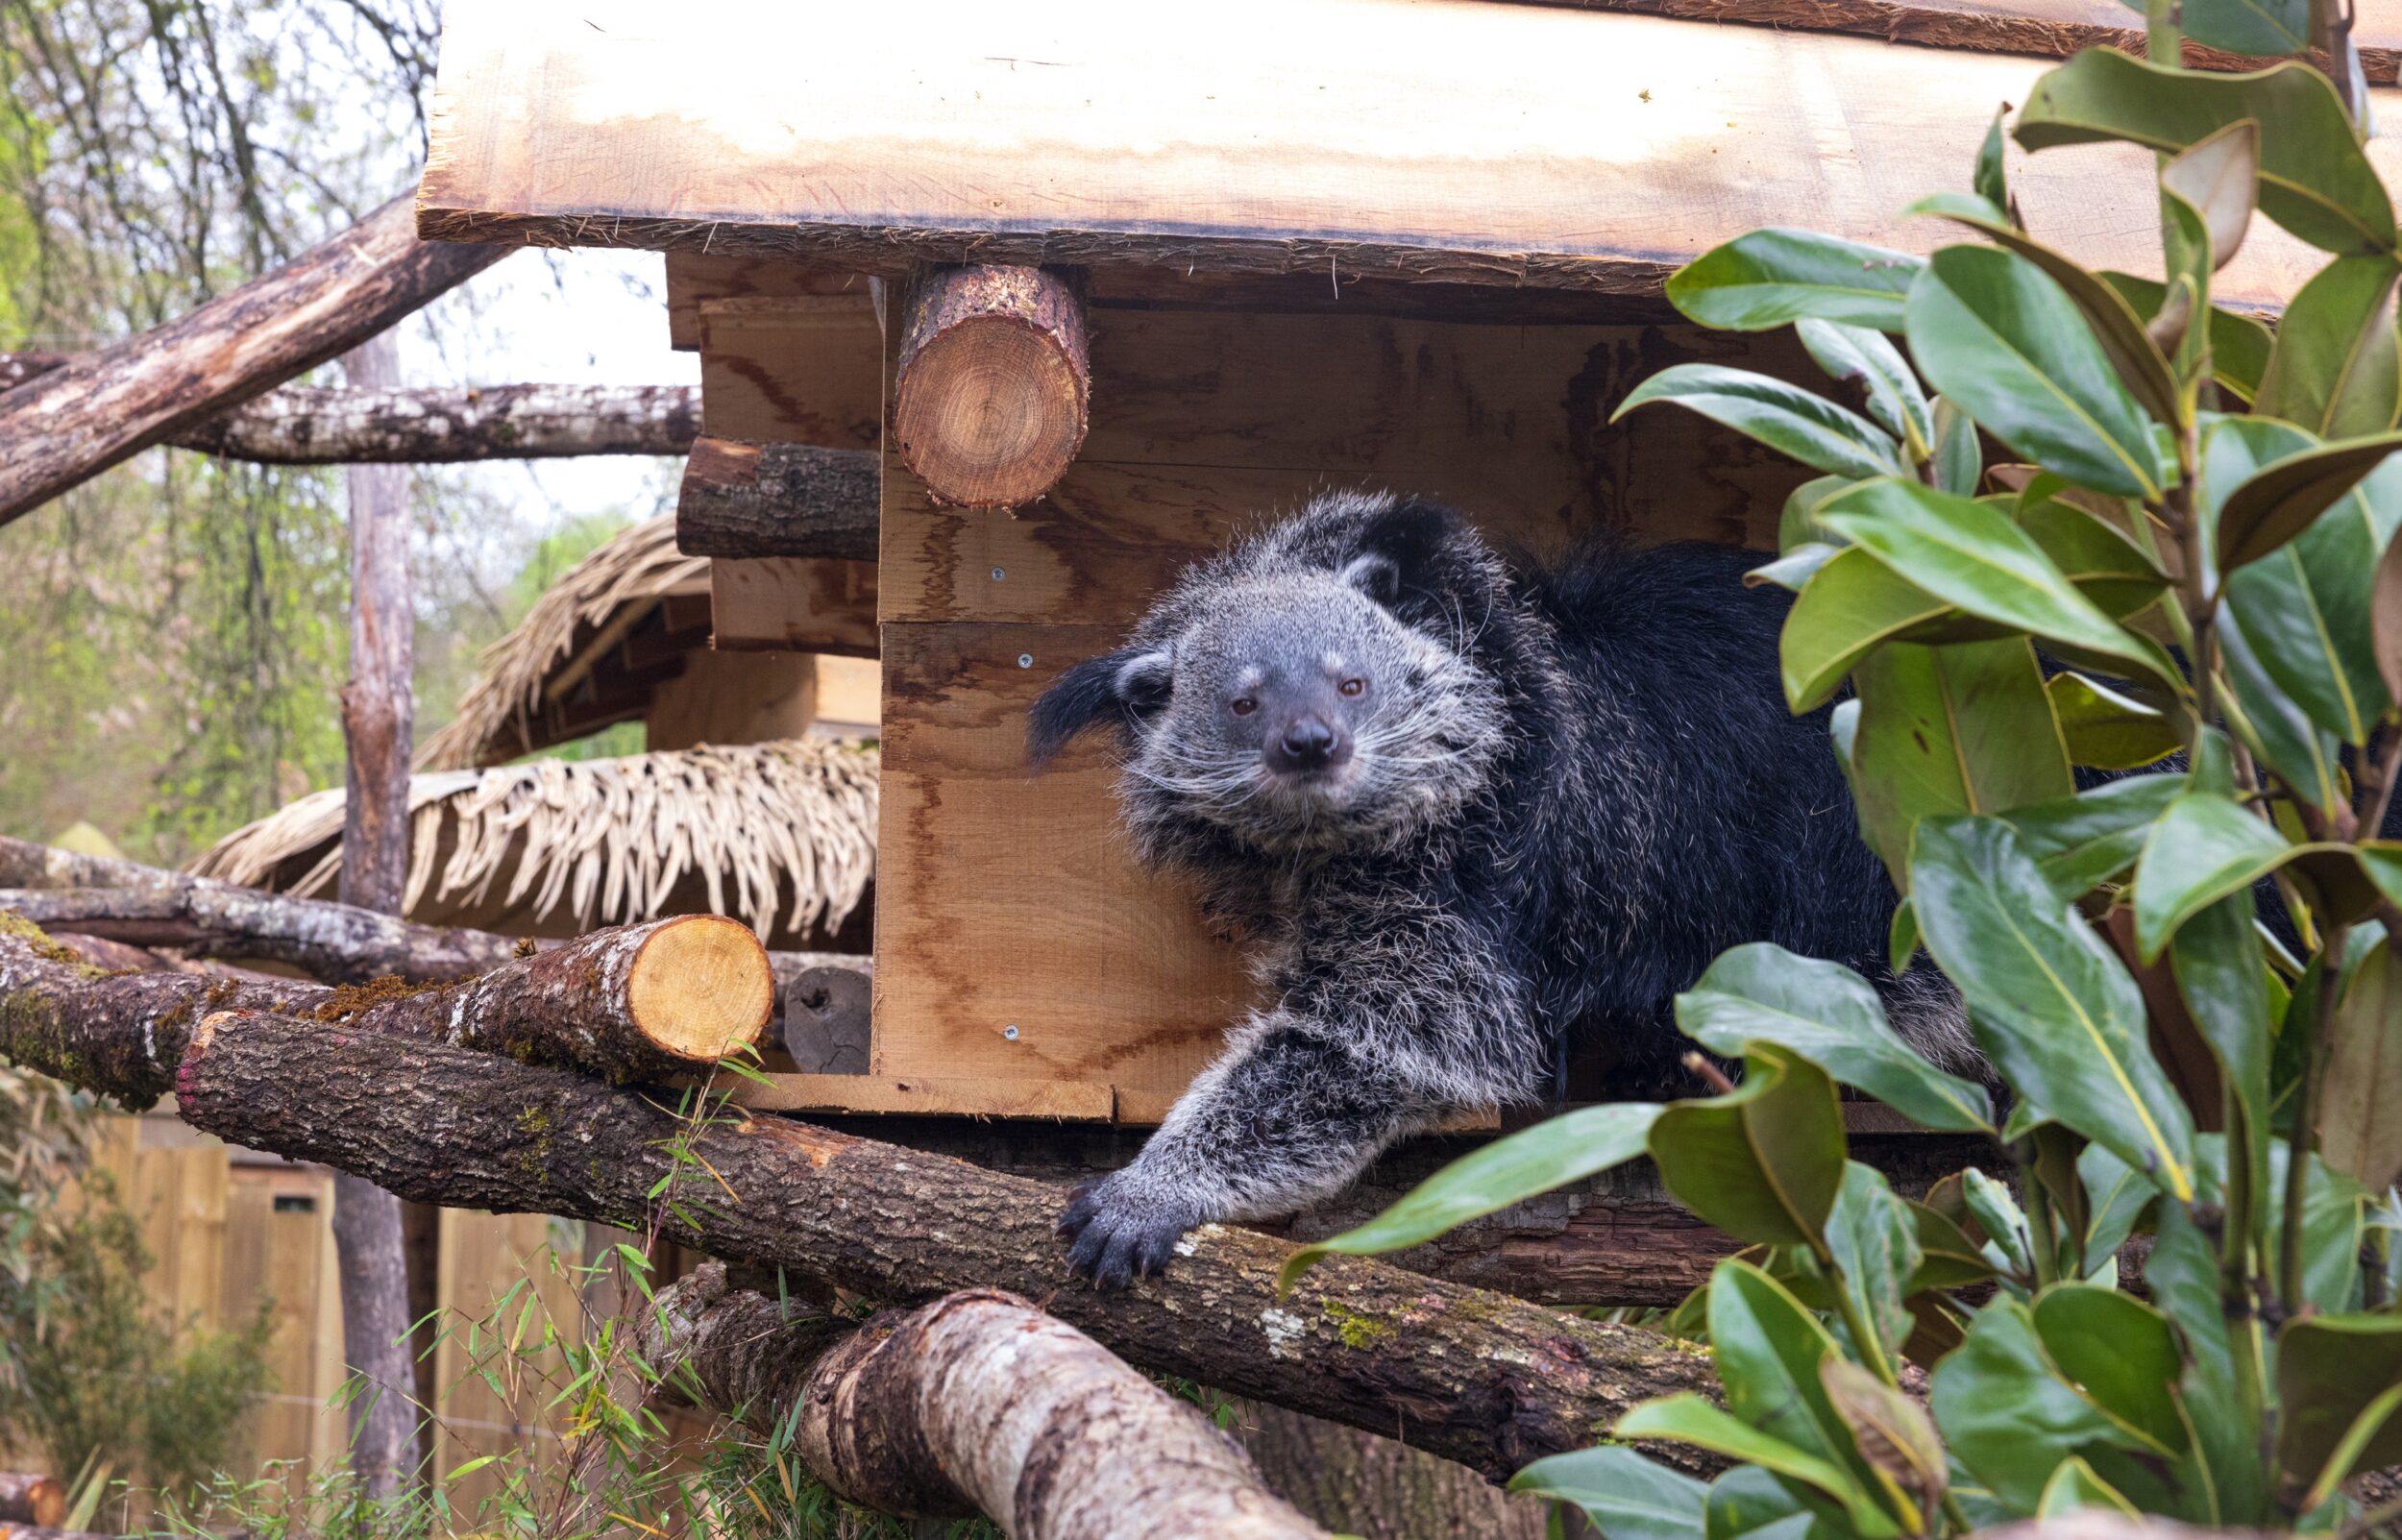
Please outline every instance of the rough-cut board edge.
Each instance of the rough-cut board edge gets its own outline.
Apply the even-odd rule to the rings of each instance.
[[[935,230],[920,227],[705,220],[595,211],[564,215],[459,208],[421,199],[417,221],[420,239],[559,248],[615,248],[774,257],[892,279],[906,278],[923,264],[1132,265],[1253,276],[1301,275],[1336,285],[1355,277],[1410,282],[1571,291],[1654,301],[1665,279],[1687,259],[1632,254],[1589,257],[1219,232]]]
[[[730,257],[723,253],[681,251],[669,253],[665,261],[665,287],[671,350],[688,352],[700,350],[702,342],[701,307],[704,302],[739,298],[826,297],[867,292],[868,280],[859,273],[839,269],[807,267],[781,259],[762,268],[755,260]]]
[[[1492,0],[1501,3],[1649,15],[1671,19],[1853,34],[1920,46],[2064,59],[2085,47],[2107,46],[2143,56],[2146,37],[2135,12],[2112,0]],[[2364,10],[2354,39],[2367,81],[2389,86],[2402,79],[2402,12],[2389,12],[2371,1]],[[2275,61],[2233,54],[2186,40],[2182,61],[2188,68],[2239,72],[2263,67]]]
[[[769,1073],[722,1083],[733,1104],[750,1111],[842,1115],[968,1115],[987,1118],[1114,1123],[1125,1127],[1157,1127],[1181,1094],[1088,1082],[964,1077]],[[1492,1135],[1523,1127],[1553,1114],[1550,1108],[1464,1112],[1428,1132],[1430,1136]],[[1845,1102],[1842,1108],[1848,1134],[1914,1137],[1927,1133],[1877,1102]]]

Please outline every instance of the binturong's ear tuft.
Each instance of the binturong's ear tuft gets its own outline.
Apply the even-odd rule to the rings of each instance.
[[[1029,715],[1029,760],[1038,770],[1046,766],[1071,738],[1090,727],[1113,721],[1128,728],[1165,706],[1171,687],[1172,660],[1165,650],[1128,648],[1081,662],[1063,672],[1036,702]]]
[[[1356,553],[1341,568],[1340,578],[1382,605],[1393,608],[1406,599],[1430,594],[1437,586],[1435,570],[1444,549],[1463,525],[1459,515],[1445,506],[1422,499],[1399,499],[1368,518],[1360,529],[1355,547]]]

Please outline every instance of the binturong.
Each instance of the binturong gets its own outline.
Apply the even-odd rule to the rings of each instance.
[[[1972,1060],[1955,999],[1931,971],[1895,979],[1883,962],[1896,893],[1858,831],[1823,710],[1796,720],[1781,701],[1776,658],[1787,596],[1741,584],[1753,554],[1692,543],[1639,550],[1600,544],[1550,564],[1502,555],[1452,510],[1413,498],[1334,494],[1186,573],[1121,647],[1062,673],[1032,710],[1029,751],[1039,766],[1089,727],[1116,735],[1122,813],[1143,862],[1189,875],[1213,919],[1252,941],[1255,966],[1276,1002],[1240,1022],[1131,1164],[1073,1194],[1063,1221],[1073,1265],[1108,1287],[1161,1269],[1187,1230],[1201,1223],[1283,1216],[1343,1188],[1391,1141],[1472,1111],[1545,1100],[1567,1050],[1605,1056],[1610,1095],[1688,1094],[1672,1003],[1726,947],[1758,940],[1847,964],[1881,984],[1897,1025],[1941,1063]]]

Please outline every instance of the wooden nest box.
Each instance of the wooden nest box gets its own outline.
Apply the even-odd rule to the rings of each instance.
[[[1432,494],[1537,546],[1590,529],[1772,546],[1782,499],[1807,473],[1687,413],[1610,414],[1641,379],[1679,360],[1735,362],[1841,396],[1785,335],[1709,332],[1679,320],[1660,296],[1676,266],[1754,227],[1789,223],[1919,253],[1960,235],[1899,211],[1924,194],[1965,187],[1991,119],[2059,55],[2095,41],[2140,48],[2135,15],[2109,0],[1592,0],[1575,9],[1461,0],[1230,0],[1195,19],[1090,0],[1032,9],[912,0],[871,8],[756,1],[516,0],[449,9],[419,224],[426,237],[665,251],[673,344],[701,353],[705,438],[687,470],[687,510],[749,496],[748,531],[720,536],[711,580],[720,646],[806,646],[872,553],[884,736],[870,1073],[793,1078],[780,1106],[1156,1122],[1254,995],[1235,951],[1207,934],[1186,894],[1137,870],[1115,820],[1106,756],[1089,742],[1039,778],[1025,767],[1026,708],[1063,667],[1110,648],[1184,564],[1323,488],[1360,485]],[[2096,265],[2158,271],[2149,156],[2121,145],[2014,157],[2013,185],[2036,232]],[[2310,263],[2281,233],[2258,224],[2217,297],[2264,305],[2294,288]],[[2395,57],[2363,5],[2371,75],[2390,82]]]

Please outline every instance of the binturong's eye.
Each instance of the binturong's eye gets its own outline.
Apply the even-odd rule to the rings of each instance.
[[[1364,678],[1355,676],[1344,678],[1338,685],[1339,694],[1348,697],[1356,697],[1361,696],[1367,687]]]
[[[1250,715],[1257,710],[1257,702],[1253,697],[1241,697],[1234,699],[1231,703],[1231,710],[1235,716],[1243,717]]]

